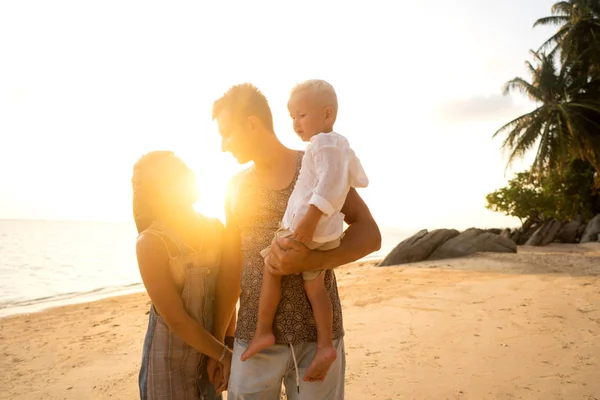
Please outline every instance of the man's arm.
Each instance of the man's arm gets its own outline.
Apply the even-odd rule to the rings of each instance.
[[[227,329],[226,328],[225,339],[224,341],[226,345],[232,349],[233,349],[233,339],[235,334],[236,326],[236,320],[237,322],[236,313],[234,309],[230,323]]]
[[[355,261],[381,248],[381,235],[379,229],[368,208],[356,190],[352,188],[347,195],[342,211],[345,215],[345,220],[349,225],[341,244],[338,248],[328,251],[311,251],[301,244],[291,239],[282,238],[277,241],[278,246],[272,246],[266,261],[272,274],[286,275],[321,269],[332,269]]]

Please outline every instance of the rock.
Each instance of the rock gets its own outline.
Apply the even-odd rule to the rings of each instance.
[[[583,233],[585,230],[588,224],[582,223],[579,228],[577,233],[577,237],[580,238],[582,237]]]
[[[517,228],[519,229],[515,229],[510,235],[510,239],[517,244],[522,244],[522,241],[521,241],[523,234],[522,228]]]
[[[505,228],[505,229],[501,231],[500,235],[504,237],[512,240],[511,237],[512,236],[511,229],[509,228]]]
[[[600,234],[600,214],[592,219],[587,225],[585,229],[582,234],[580,242],[582,243],[593,242],[598,241]]]
[[[433,252],[426,260],[435,260],[462,257],[478,252],[492,252],[517,253],[517,246],[515,242],[506,237],[479,229],[471,228],[446,241]]]
[[[553,219],[549,219],[540,226],[529,239],[525,244],[529,246],[545,246],[551,243],[554,239],[561,227],[562,223]]]
[[[502,230],[497,228],[493,228],[484,230],[486,232],[496,234],[501,234]],[[470,228],[473,229],[477,229],[475,228]]]
[[[511,234],[511,239],[518,245],[522,245],[526,243],[540,226],[541,225],[535,222],[526,221],[520,228],[514,230]]]
[[[398,265],[407,263],[423,261],[437,248],[443,243],[455,236],[459,235],[459,232],[453,229],[440,229],[429,232],[423,229],[411,237],[401,242],[385,257],[380,266]]]
[[[585,228],[585,224],[581,223],[581,222],[574,219],[574,220],[568,222],[563,225],[562,226],[554,238],[563,243],[577,243],[577,239],[581,233],[581,228],[582,224]]]
[[[525,244],[533,235],[533,234],[543,225],[539,223],[532,223],[527,229],[523,231],[523,234],[521,238],[521,244]]]

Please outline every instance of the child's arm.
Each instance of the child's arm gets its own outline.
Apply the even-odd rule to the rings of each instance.
[[[327,145],[316,147],[312,155],[312,160],[315,166],[315,170],[317,177],[317,184],[313,190],[313,194],[309,201],[309,208],[307,212],[298,223],[294,232],[293,236],[296,241],[306,244],[312,242],[319,220],[323,214],[330,215],[341,208],[344,204],[349,187],[348,176],[348,160],[345,159],[343,150],[337,146]]]
[[[315,206],[311,204],[307,212],[300,221],[299,221],[293,234],[295,240],[306,245],[312,242],[317,225],[323,213],[320,209]]]

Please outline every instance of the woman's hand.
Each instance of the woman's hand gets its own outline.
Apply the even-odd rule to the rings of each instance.
[[[213,386],[216,389],[222,385],[221,379],[222,375],[220,364],[215,360],[211,358],[208,358],[207,365],[207,373],[209,381]]]
[[[225,356],[221,362],[218,367],[217,381],[220,381],[213,384],[215,386],[216,394],[219,395],[224,391],[227,390],[230,375],[232,359],[232,352],[227,347]]]

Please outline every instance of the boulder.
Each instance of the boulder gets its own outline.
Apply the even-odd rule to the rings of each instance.
[[[483,231],[496,234],[501,234],[502,230],[498,228],[489,228],[491,229],[486,229]],[[475,228],[470,228],[473,229],[477,229]]]
[[[521,240],[523,236],[523,233],[522,228],[517,228],[519,229],[516,229],[511,233],[509,238],[514,242],[519,245],[523,243]]]
[[[459,232],[453,229],[440,229],[429,232],[426,230],[421,230],[411,237],[401,242],[385,257],[380,266],[398,265],[407,263],[423,261],[438,247],[443,243],[455,236],[459,235]]]
[[[515,242],[506,237],[479,229],[471,228],[449,239],[439,246],[426,260],[435,260],[462,257],[478,252],[492,252],[517,253],[517,246]]]
[[[521,237],[521,243],[518,244],[525,244],[533,235],[542,225],[543,224],[537,223],[532,223],[527,229],[523,228],[523,233]]]
[[[600,237],[600,214],[592,219],[587,225],[585,229],[582,234],[580,242],[582,243],[593,242],[598,241]]]
[[[549,219],[542,224],[533,234],[527,241],[525,244],[529,246],[546,246],[552,242],[562,226],[561,222],[553,219]]]
[[[562,225],[562,226],[554,238],[562,243],[577,243],[577,239],[581,234],[581,227],[586,225],[575,219],[568,222]]]

